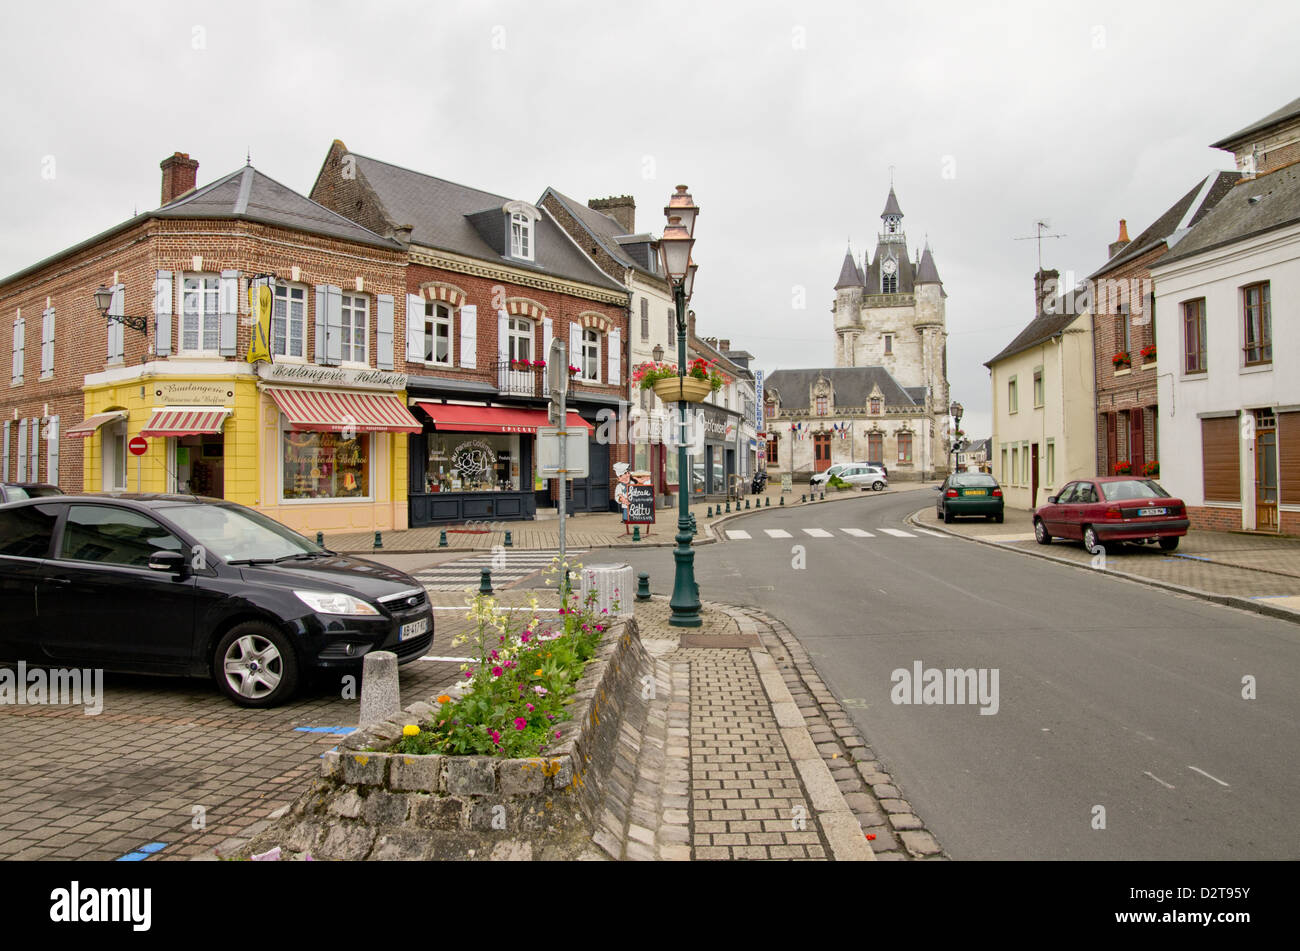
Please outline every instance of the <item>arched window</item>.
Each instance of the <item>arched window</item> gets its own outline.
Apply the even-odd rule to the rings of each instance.
[[[582,334],[581,375],[583,379],[595,381],[599,379],[600,335],[598,331],[588,327]]]
[[[898,292],[898,276],[896,272],[882,274],[881,281],[881,294],[894,294]]]
[[[532,360],[532,353],[533,326],[530,320],[520,317],[510,317],[508,321],[508,359],[513,360]]]
[[[514,212],[511,216],[511,252],[512,256],[529,260],[533,260],[532,223],[532,219],[520,212]]]

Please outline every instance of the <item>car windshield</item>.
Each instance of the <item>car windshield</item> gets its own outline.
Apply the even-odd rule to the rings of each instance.
[[[951,485],[957,486],[976,487],[993,487],[997,486],[997,482],[991,475],[983,474],[965,474],[963,475],[954,475],[951,479]]]
[[[323,548],[276,521],[251,510],[227,504],[184,504],[165,508],[165,514],[212,554],[226,562],[249,560],[271,560],[306,557],[323,552]]]
[[[1135,479],[1113,482],[1102,483],[1102,490],[1107,501],[1116,501],[1140,499],[1167,498],[1172,497],[1154,481],[1147,479]]]
[[[7,501],[16,501],[26,499],[32,497],[24,487],[10,485],[4,488],[4,499]]]

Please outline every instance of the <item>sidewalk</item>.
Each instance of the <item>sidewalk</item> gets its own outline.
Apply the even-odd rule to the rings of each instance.
[[[1099,568],[1154,585],[1171,588],[1263,613],[1300,621],[1300,538],[1231,532],[1189,531],[1174,552],[1164,552],[1155,546],[1113,545],[1106,548],[1104,562],[1098,562],[1077,542],[1056,539],[1047,547],[1034,541],[1030,511],[1007,507],[1003,525],[976,519],[962,519],[945,525],[931,505],[911,518],[918,525],[1076,565]]]
[[[382,549],[374,548],[374,532],[330,533],[325,536],[324,545],[331,550],[354,554],[435,552],[453,550],[489,550],[505,545],[505,532],[511,532],[511,548],[522,551],[558,549],[559,519],[542,520],[496,521],[477,523],[430,526],[382,533]],[[571,516],[566,521],[566,546],[575,549],[602,548],[635,545],[639,547],[672,547],[677,528],[678,510],[674,507],[670,510],[657,510],[654,525],[640,525],[641,541],[633,542],[633,526],[625,526],[617,512],[587,513]],[[693,544],[697,546],[716,541],[708,527],[739,513],[754,512],[757,505],[776,510],[780,505],[781,491],[770,487],[767,493],[731,502],[729,512],[726,502],[693,504],[690,508],[699,530]],[[931,484],[900,483],[881,493],[826,490],[825,502],[919,490]],[[806,484],[785,495],[785,507],[797,506],[808,491]],[[442,531],[447,534],[447,546],[443,549],[439,544]],[[821,504],[822,493],[818,492],[818,503],[807,501],[801,504]]]

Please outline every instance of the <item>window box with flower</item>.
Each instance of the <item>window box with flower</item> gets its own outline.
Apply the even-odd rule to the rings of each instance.
[[[1131,368],[1131,356],[1127,351],[1122,351],[1115,354],[1112,358],[1112,366],[1117,371]]]
[[[1144,365],[1156,363],[1157,357],[1157,348],[1155,344],[1151,344],[1142,348],[1140,352],[1141,359]]]
[[[1115,463],[1113,467],[1113,475],[1128,475],[1132,474],[1132,464],[1128,461],[1121,461]]]

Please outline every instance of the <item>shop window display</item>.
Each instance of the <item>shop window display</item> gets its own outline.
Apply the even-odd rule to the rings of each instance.
[[[365,432],[345,440],[341,434],[325,432],[299,432],[286,430],[283,435],[283,498],[289,499],[369,498],[370,435]]]
[[[426,487],[429,492],[480,492],[521,490],[519,436],[505,435],[458,433],[439,433],[428,436],[428,456],[426,470]]]

